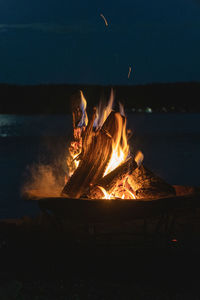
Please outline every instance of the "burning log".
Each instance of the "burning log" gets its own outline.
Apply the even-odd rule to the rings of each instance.
[[[93,111],[91,118],[90,118],[87,126],[85,131],[83,133],[82,141],[83,139],[82,146],[82,150],[80,155],[79,158],[80,159],[84,157],[84,153],[85,155],[88,151],[89,147],[92,142],[92,139],[95,133],[93,131],[93,126],[96,116],[96,109],[94,106]]]
[[[112,166],[110,171],[106,169],[111,158],[114,149],[113,145],[119,145],[122,138],[122,144],[125,143],[122,137],[123,135],[124,126],[126,122],[125,118],[120,115],[120,113],[112,112],[110,114],[104,123],[101,129],[95,132],[93,129],[93,125],[96,117],[96,110],[95,108],[86,128],[82,134],[82,151],[78,157],[80,164],[65,186],[61,194],[70,197],[78,198],[87,193],[88,188],[92,185],[106,185],[106,188],[113,189],[119,179],[125,178],[132,168],[138,167],[134,160],[130,159],[115,170],[108,176],[103,178],[106,171],[108,172],[112,171]]]
[[[65,195],[69,197],[78,198],[83,194],[90,184],[95,183],[103,176],[105,170],[110,158],[112,151],[112,141],[110,137],[103,131],[99,131],[93,138],[88,150],[83,157],[78,167],[70,178],[62,191],[62,195]]]
[[[111,194],[117,185],[119,181],[121,181],[125,180],[127,176],[131,173],[138,167],[136,162],[135,161],[131,156],[129,159],[118,167],[102,178],[97,182],[95,186],[91,188],[89,193],[86,197],[93,199],[101,199],[103,195],[103,193],[101,187],[106,190],[109,194]]]
[[[140,199],[144,198],[151,199],[155,199],[155,200],[159,198],[175,196],[176,194],[174,187],[167,183],[165,181],[142,165],[134,171],[128,178],[128,182],[135,192],[136,199]]]
[[[124,123],[124,119],[120,114],[120,113],[112,111],[104,123],[102,129],[103,130],[107,132],[108,132],[109,135],[112,136],[114,143],[116,143],[116,140],[119,138],[121,138],[120,130],[122,130],[122,124]]]
[[[79,159],[81,159],[80,163],[78,167],[70,178],[62,191],[62,195],[70,197],[78,198],[85,193],[88,188],[91,184],[96,184],[103,176],[107,166],[110,160],[112,152],[112,145],[116,142],[118,134],[120,138],[119,131],[120,126],[123,122],[123,117],[118,113],[111,113],[101,129],[95,133],[93,130],[93,125],[95,117],[96,111],[94,108],[92,116],[83,134],[83,147]]]

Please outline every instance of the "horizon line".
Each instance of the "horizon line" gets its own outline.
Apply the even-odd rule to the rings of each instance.
[[[30,84],[14,83],[0,82],[0,86],[6,85],[9,86],[29,87],[30,86],[34,87],[35,86],[64,86],[62,85],[69,86],[90,86],[109,87],[124,86],[128,87],[139,86],[158,85],[177,84],[200,84],[200,81],[196,80],[192,80],[194,81],[180,81],[156,82],[142,83],[124,84],[107,84],[89,83],[65,83],[67,82],[55,83],[52,82],[48,83],[34,83]]]

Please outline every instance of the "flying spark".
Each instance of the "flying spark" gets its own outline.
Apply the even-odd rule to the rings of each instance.
[[[129,80],[130,76],[132,70],[131,66],[129,66],[128,78]]]
[[[108,26],[108,23],[106,19],[103,14],[100,14],[100,15],[103,19],[105,23],[106,26]]]

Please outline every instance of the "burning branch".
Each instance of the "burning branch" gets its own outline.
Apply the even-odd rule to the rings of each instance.
[[[107,193],[111,194],[116,187],[117,187],[119,182],[123,182],[128,176],[131,173],[137,168],[137,164],[134,159],[131,156],[129,159],[111,172],[99,180],[94,187],[91,188],[89,194],[88,193],[88,198],[95,199],[101,199],[103,193],[101,188],[98,187],[103,187],[103,189],[105,189]]]

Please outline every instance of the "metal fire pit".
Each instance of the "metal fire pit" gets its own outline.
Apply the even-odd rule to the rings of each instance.
[[[53,223],[59,228],[58,233],[63,232],[66,239],[69,236],[74,239],[78,236],[79,242],[83,237],[83,244],[87,240],[86,236],[95,237],[95,242],[105,245],[111,244],[123,245],[123,243],[136,247],[144,247],[144,242],[153,247],[157,244],[162,247],[168,245],[174,241],[187,241],[189,236],[192,238],[196,238],[198,246],[200,247],[200,220],[199,216],[200,210],[200,196],[199,189],[194,189],[189,194],[184,186],[180,194],[178,191],[176,197],[162,198],[155,200],[150,199],[132,200],[121,199],[111,200],[100,200],[73,199],[61,197],[51,197],[38,199],[37,203],[43,213],[44,218],[47,217],[47,220],[52,220],[49,216],[53,217]],[[190,244],[195,244],[193,240]]]
[[[155,200],[144,199],[138,200],[129,200],[123,199],[109,200],[95,199],[91,200],[79,199],[73,199],[61,197],[55,198],[57,197],[43,198],[38,200],[38,205],[43,212],[51,212],[56,216],[74,221],[87,222],[124,221],[157,216],[164,214],[168,214],[181,211],[186,211],[193,209],[200,208],[200,194],[198,193],[189,195],[172,197],[168,198],[163,198]]]

